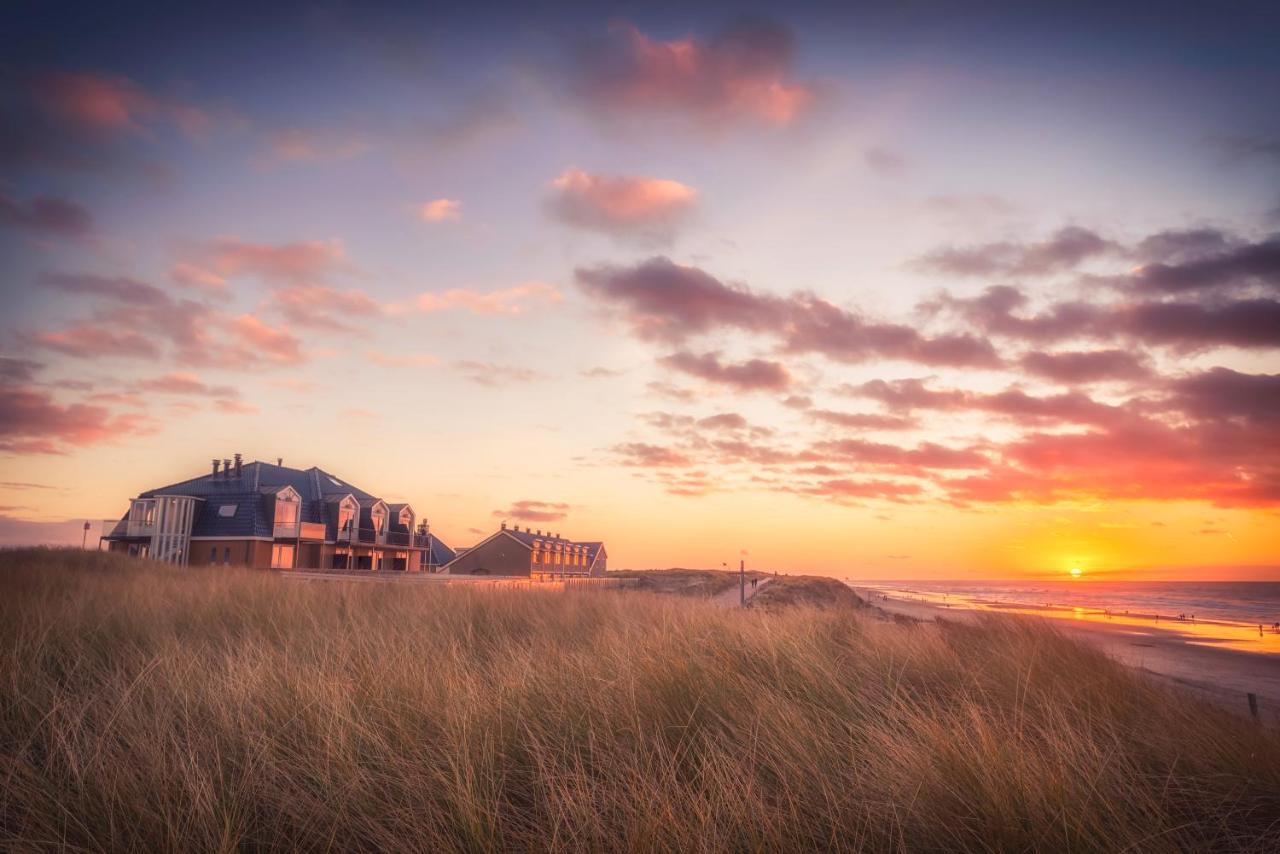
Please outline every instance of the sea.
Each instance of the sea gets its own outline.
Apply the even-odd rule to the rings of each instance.
[[[852,586],[876,590],[892,596],[960,607],[981,608],[997,607],[1066,609],[1173,621],[1190,618],[1249,626],[1263,625],[1269,628],[1280,620],[1280,581],[1168,582],[1062,581],[1020,582],[1016,581],[851,581]]]

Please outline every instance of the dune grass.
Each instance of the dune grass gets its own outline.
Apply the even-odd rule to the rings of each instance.
[[[1280,740],[1274,732],[1145,682],[1096,653],[1024,621],[994,618],[975,626],[902,625],[849,609],[729,610],[698,601],[626,591],[559,592],[292,580],[244,571],[172,569],[95,555],[23,552],[0,555],[0,841],[5,849],[135,850],[328,849],[355,850],[682,850],[1274,851],[1280,840]]]
[[[631,570],[610,571],[609,577],[637,579],[633,589],[649,592],[708,598],[739,587],[739,572],[727,570],[671,568],[667,569]],[[746,574],[748,581],[753,578],[763,578],[766,574],[749,570]]]
[[[750,602],[751,607],[764,610],[775,610],[803,605],[818,607],[859,608],[868,605],[849,586],[834,578],[802,575],[779,575],[758,591]]]

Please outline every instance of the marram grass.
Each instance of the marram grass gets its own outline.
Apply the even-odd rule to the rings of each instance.
[[[698,601],[625,591],[539,592],[394,584],[300,582],[239,570],[177,570],[94,554],[31,551],[0,554],[0,845],[9,850],[134,851],[326,850],[429,851],[563,850],[570,851],[1280,851],[1280,739],[1275,732],[1152,684],[1042,626],[998,618],[973,627],[898,624],[854,609],[722,610]]]

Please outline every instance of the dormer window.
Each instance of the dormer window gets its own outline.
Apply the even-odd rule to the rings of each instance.
[[[296,494],[289,490],[278,494],[276,499],[275,512],[275,525],[280,526],[292,526],[297,524],[299,519],[299,502]]]
[[[385,508],[379,505],[374,507],[371,512],[372,522],[375,532],[380,533],[384,532],[386,526],[387,512]]]
[[[354,500],[349,497],[343,499],[339,506],[338,527],[339,531],[349,531],[352,526],[358,510],[358,506]]]

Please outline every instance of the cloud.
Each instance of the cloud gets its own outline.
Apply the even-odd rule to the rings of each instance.
[[[1128,277],[1118,280],[1121,286],[1139,291],[1174,294],[1198,291],[1236,289],[1259,287],[1272,292],[1280,291],[1280,234],[1274,234],[1261,241],[1224,246],[1222,242],[1213,245],[1213,251],[1188,257],[1183,254],[1173,261],[1161,261],[1142,265]]]
[[[492,388],[515,384],[526,383],[541,379],[541,374],[533,370],[517,366],[472,360],[458,360],[451,363],[451,368],[467,380],[478,385]]]
[[[745,121],[783,127],[797,120],[815,98],[812,88],[791,78],[793,47],[791,33],[780,25],[764,22],[741,23],[706,41],[690,36],[668,41],[653,40],[631,24],[615,24],[605,36],[582,45],[572,58],[568,72],[569,90],[593,113],[601,115],[667,115],[687,119],[704,129]]]
[[[214,272],[186,262],[179,262],[171,267],[169,273],[170,280],[180,286],[204,291],[217,296],[227,296],[228,284],[226,278]]]
[[[419,216],[425,221],[435,223],[459,219],[461,215],[461,201],[447,198],[438,198],[423,204],[419,210]]]
[[[1168,387],[1179,410],[1202,420],[1213,421],[1238,418],[1261,425],[1280,428],[1280,374],[1247,374],[1220,367],[1204,372],[1186,376],[1170,381]]]
[[[69,447],[86,447],[114,442],[128,436],[149,434],[157,428],[155,422],[141,414],[114,414],[106,407],[81,403],[61,404],[47,391],[29,386],[11,385],[0,389],[0,451],[19,454],[65,454]]]
[[[203,396],[224,399],[238,398],[240,393],[235,387],[224,385],[210,385],[201,380],[198,375],[184,372],[172,372],[162,376],[141,380],[136,383],[137,388],[144,391],[169,394]]]
[[[69,293],[95,297],[132,305],[153,307],[166,305],[171,300],[164,291],[150,284],[126,277],[108,277],[90,274],[45,273],[39,277],[40,285]]]
[[[275,364],[296,364],[303,361],[300,342],[287,328],[271,327],[255,315],[245,313],[233,319],[230,326],[231,334],[250,349],[255,357],[260,356]]]
[[[551,522],[563,520],[567,517],[570,506],[564,503],[545,502],[529,500],[515,501],[509,508],[496,510],[491,514],[495,517],[515,519],[520,521],[537,522]]]
[[[924,410],[982,412],[1023,424],[1037,424],[1048,422],[1075,424],[1110,424],[1125,418],[1123,408],[1100,403],[1078,391],[1042,396],[1031,395],[1017,388],[1010,388],[996,393],[976,392],[953,389],[936,390],[928,387],[919,378],[892,381],[874,380],[855,386],[842,386],[842,393],[878,400],[897,413]]]
[[[74,237],[85,235],[92,230],[93,221],[89,211],[82,205],[74,201],[52,196],[38,195],[25,200],[16,199],[0,191],[0,226],[10,226],[34,232]]]
[[[612,449],[622,465],[646,468],[682,467],[693,465],[693,461],[683,454],[672,449],[641,442],[619,444]]]
[[[38,346],[70,356],[89,359],[102,357],[157,358],[160,354],[160,349],[155,342],[139,333],[129,330],[116,331],[96,325],[76,325],[65,329],[36,332],[30,339]]]
[[[429,367],[439,365],[441,360],[434,355],[426,354],[392,354],[374,350],[370,350],[365,353],[366,358],[373,363],[386,367]]]
[[[336,331],[351,331],[355,328],[345,321],[351,317],[372,317],[381,313],[384,309],[376,300],[361,291],[353,289],[339,290],[326,285],[310,283],[298,283],[274,289],[272,293],[275,306],[286,319],[300,326]]]
[[[33,92],[44,109],[62,119],[95,133],[112,134],[146,135],[151,127],[162,122],[175,126],[188,136],[203,137],[212,125],[212,119],[204,110],[189,104],[150,93],[128,78],[101,74],[56,72],[43,75],[33,81]]]
[[[811,409],[809,415],[816,420],[844,428],[850,428],[876,430],[902,430],[911,429],[918,426],[918,420],[909,417],[876,413],[854,413],[817,409]]]
[[[345,250],[340,241],[309,240],[277,244],[256,243],[226,236],[195,247],[195,262],[223,277],[253,275],[276,285],[291,285],[312,283],[326,279],[331,274],[347,268]]]
[[[908,169],[909,164],[905,157],[899,153],[882,147],[872,147],[864,151],[863,158],[869,168],[878,173],[885,175],[891,175],[900,174]]]
[[[1029,300],[1018,288],[995,285],[976,298],[956,298],[945,294],[927,307],[955,313],[986,335],[999,335],[1039,345],[1066,340],[1110,340],[1122,338],[1187,352],[1223,346],[1246,348],[1272,348],[1280,346],[1280,301],[1265,298],[1245,299],[1214,299],[1203,302],[1138,300],[1109,305],[1072,301],[1053,303],[1037,313],[1020,312]]]
[[[603,266],[576,270],[576,280],[585,293],[619,312],[629,322],[634,334],[643,339],[679,343],[693,336],[728,327],[778,337],[789,353],[818,353],[837,361],[854,363],[874,358],[892,358],[932,365],[964,367],[996,367],[1001,361],[988,340],[964,334],[927,337],[911,326],[871,321],[810,294],[800,293],[785,298],[753,292],[744,286],[727,284],[697,268],[676,264],[660,255],[630,267]]]
[[[1032,243],[998,242],[963,248],[946,248],[929,253],[917,261],[917,266],[927,271],[959,276],[1044,276],[1071,270],[1086,260],[1120,251],[1118,245],[1085,228],[1070,226],[1061,229],[1044,242]]]
[[[553,216],[570,226],[622,236],[634,236],[658,240],[668,239],[680,221],[690,213],[697,201],[697,191],[679,181],[637,176],[614,176],[590,174],[573,168],[562,174],[551,183],[552,194],[548,201],[548,209]]]
[[[367,152],[371,147],[368,141],[358,135],[342,131],[292,128],[278,131],[270,135],[269,144],[272,156],[276,161],[314,164],[335,162],[352,158]]]
[[[37,372],[44,367],[42,363],[26,359],[0,356],[0,384],[27,382],[31,381]]]
[[[679,351],[659,360],[664,366],[695,376],[708,382],[729,386],[742,391],[783,390],[791,384],[790,374],[781,363],[757,359],[751,359],[741,363],[726,363],[721,361],[717,353],[706,353],[699,355],[685,351]]]
[[[1018,364],[1030,374],[1066,384],[1084,383],[1109,380],[1136,380],[1150,377],[1152,370],[1145,357],[1131,350],[1108,350],[1053,352],[1030,351],[1018,360]]]
[[[464,289],[451,289],[441,292],[424,292],[417,297],[415,304],[417,310],[426,313],[458,309],[466,310],[478,315],[516,315],[524,313],[537,304],[551,305],[560,303],[564,298],[555,286],[544,282],[530,281],[509,288],[486,292],[480,292]]]
[[[679,265],[660,255],[632,267],[604,266],[577,269],[577,282],[588,295],[623,308],[635,334],[642,339],[676,342],[691,335],[726,326],[762,332],[774,327],[787,304],[783,300],[756,294],[742,286],[725,284],[696,267]]]
[[[596,366],[591,368],[580,371],[579,375],[586,379],[606,379],[615,378],[624,375],[627,371],[618,369],[613,369],[600,366]]]

